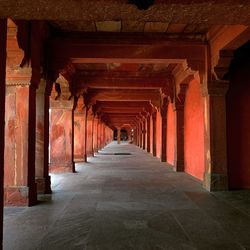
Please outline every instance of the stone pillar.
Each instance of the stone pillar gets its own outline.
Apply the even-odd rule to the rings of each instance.
[[[140,123],[138,120],[137,125],[137,146],[140,147]]]
[[[204,113],[205,135],[205,163],[204,186],[205,188],[210,191],[227,190],[228,188],[227,155],[227,149],[226,126],[226,105],[225,96],[227,92],[229,84],[227,81],[222,81],[219,80],[215,81],[211,81],[207,83],[207,86],[204,86],[203,90],[204,102]]]
[[[105,124],[103,124],[102,127],[103,135],[102,140],[102,144],[104,148],[106,146],[105,141],[106,135],[105,131],[106,133],[105,128]]]
[[[143,138],[142,141],[143,139],[142,149],[145,150],[146,148],[146,120],[143,116],[142,125],[142,134]]]
[[[5,86],[6,64],[6,43],[7,27],[7,23],[6,19],[0,19],[0,32],[1,30],[0,37],[0,198],[0,249],[2,249],[3,233],[3,200],[4,194],[3,190],[4,180],[3,181],[4,175],[4,135],[5,113]]]
[[[91,107],[88,111],[87,122],[87,156],[89,157],[94,156],[93,147],[93,123],[94,117],[93,112]]]
[[[174,170],[178,172],[183,172],[184,170],[184,105],[179,103],[175,103],[174,109],[175,117],[175,132],[174,151]]]
[[[84,162],[87,162],[87,148],[88,138],[87,140],[88,135],[87,128],[88,112],[88,108],[85,103],[85,106],[83,108],[84,126],[84,141],[83,150]]]
[[[74,111],[74,156],[74,162],[85,162],[84,154],[85,140],[84,141],[85,136],[84,131],[85,133],[85,126],[84,107],[84,101],[82,96],[80,96],[77,101],[76,107]]]
[[[98,150],[98,128],[99,120],[97,116],[97,114],[94,118],[94,132],[93,130],[94,140],[93,144],[94,146],[94,152],[96,152],[97,154]]]
[[[101,148],[101,122],[99,118],[98,121],[98,126],[97,131],[98,129],[97,139],[98,143],[97,141],[98,146],[98,150],[102,149]]]
[[[56,97],[54,96],[55,90],[51,96],[50,103],[50,161],[49,166],[50,172],[74,172],[74,168],[73,155],[74,155],[73,148],[73,110],[74,102],[73,98],[69,99],[71,95],[68,89],[68,83],[61,75],[57,81],[58,83],[60,80],[60,84],[62,93]]]
[[[44,118],[49,114],[49,110],[48,107],[45,107],[46,98],[46,82],[43,78],[40,83],[39,87],[36,92],[36,156],[35,154],[36,160],[35,171],[36,175],[35,176],[37,187],[37,192],[42,194],[47,193],[51,193],[50,181],[50,177],[48,173],[48,159],[45,158],[45,150],[49,150],[45,148],[45,138],[47,135],[45,131],[45,123],[47,120]],[[48,129],[47,125],[46,129]]]
[[[28,78],[22,85],[7,80],[6,97],[6,106],[5,121],[6,121],[5,132],[5,205],[32,205],[36,203],[35,163],[35,145],[36,123],[36,89],[30,86]]]
[[[147,118],[147,152],[150,153],[150,147],[151,143],[150,138],[150,115],[148,115]]]
[[[184,170],[184,106],[187,88],[188,87],[188,83],[183,83],[179,85],[179,92],[178,96],[175,97],[174,106],[173,104],[175,116],[175,133],[174,152],[174,170],[178,172],[183,172]]]
[[[152,148],[153,156],[156,157],[156,112],[153,112],[152,115]]]
[[[141,149],[142,145],[142,129],[141,122],[139,119],[138,126],[138,138],[139,146]]]
[[[44,192],[45,194],[49,194],[52,192],[51,187],[51,180],[49,174],[49,144],[50,130],[49,132],[50,124],[50,110],[49,112],[50,106],[50,97],[52,89],[53,84],[56,78],[57,78],[56,74],[52,73],[54,74],[49,74],[46,85],[44,99],[44,152],[43,150],[44,156],[44,177],[45,183]]]
[[[121,138],[121,129],[119,128],[117,128],[117,144],[120,144]]]
[[[37,193],[35,179],[35,154],[36,144],[35,140],[36,136],[36,89],[38,88],[40,81],[40,69],[35,68],[35,59],[39,61],[39,52],[33,61],[32,66],[33,68],[23,66],[23,68],[19,67],[20,62],[22,62],[24,54],[17,43],[17,27],[11,20],[8,24],[7,51],[8,57],[8,61],[6,69],[6,82],[7,86],[6,95],[5,132],[5,158],[4,199],[6,205],[27,205],[29,206],[35,204],[37,200]]]
[[[168,101],[167,97],[164,97],[162,100],[161,109],[160,107],[161,119],[161,154],[160,156],[161,162],[166,162],[167,156],[166,157],[167,149],[166,141],[167,139],[167,115]]]

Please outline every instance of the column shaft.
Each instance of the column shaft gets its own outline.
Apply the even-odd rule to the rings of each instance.
[[[4,136],[5,114],[5,86],[6,64],[6,46],[7,24],[7,20],[5,19],[0,19],[0,28],[1,32],[0,37],[0,198],[0,249],[2,249],[3,233],[3,200],[4,194],[3,190],[4,180],[3,181],[4,175]]]
[[[156,156],[156,112],[153,112],[152,115],[152,148],[153,156],[157,157]]]
[[[227,190],[228,188],[227,156],[226,124],[226,107],[225,96],[228,89],[228,81],[210,81],[206,87],[203,93],[205,98],[205,110],[204,114],[205,128],[205,167],[204,182],[204,186],[208,191]]]
[[[121,138],[121,130],[119,127],[117,130],[117,143],[120,144]]]
[[[175,105],[175,129],[175,136],[174,155],[174,167],[175,171],[179,172],[183,172],[184,170],[184,106],[182,105]]]
[[[74,172],[74,167],[73,156],[74,154],[72,145],[73,143],[73,100],[54,100],[50,99],[50,109],[51,107],[50,117],[50,172]]]
[[[150,116],[148,116],[147,119],[147,152],[150,153],[150,147],[151,143],[150,138]]]

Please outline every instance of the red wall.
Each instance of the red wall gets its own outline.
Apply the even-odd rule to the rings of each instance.
[[[173,110],[173,106],[171,103],[168,105],[167,118],[167,162],[172,165],[174,165],[174,152],[175,134],[175,115]]]
[[[156,119],[156,155],[159,159],[160,158],[161,152],[161,117],[160,112],[157,112]]]
[[[242,66],[238,69],[233,72],[230,81],[230,87],[227,96],[227,139],[228,143],[227,147],[228,153],[228,165],[229,183],[229,187],[233,189],[242,188],[250,188],[250,79],[249,74],[250,62],[248,65]]]
[[[204,157],[204,121],[203,114],[204,110],[203,105],[203,99],[201,95],[201,90],[199,82],[196,79],[190,82],[186,97],[184,112],[184,157],[185,171],[191,175],[203,181],[203,175],[205,170]]]

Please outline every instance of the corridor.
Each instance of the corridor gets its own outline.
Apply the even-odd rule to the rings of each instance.
[[[134,145],[123,143],[117,146],[116,142],[112,142],[92,158],[89,158],[89,163],[76,164],[76,173],[52,174],[52,195],[41,196],[39,206],[19,208],[15,207],[5,208],[4,229],[4,250],[47,250],[51,249],[70,250],[84,249],[89,250],[131,250],[192,249],[250,249],[250,191],[219,192],[211,193],[202,188],[202,183],[185,173],[176,173],[168,166]]]

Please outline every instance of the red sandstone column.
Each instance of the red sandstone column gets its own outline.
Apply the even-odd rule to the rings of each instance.
[[[162,101],[161,110],[160,108],[161,118],[161,139],[162,137],[161,144],[161,157],[160,155],[161,162],[166,162],[166,155],[167,147],[166,143],[167,135],[167,112],[168,102],[167,97],[163,97]]]
[[[86,103],[83,109],[84,123],[84,143],[83,152],[84,158],[84,162],[87,162],[87,144],[88,140],[87,139],[88,135],[87,128],[88,110],[88,106],[87,108]]]
[[[50,100],[50,162],[49,164],[50,168],[50,172],[74,172],[73,151],[73,109],[74,101],[73,99],[69,100],[71,94],[68,88],[68,82],[61,75],[57,81],[61,87],[61,92],[60,96],[55,97],[55,92],[54,90]]]
[[[84,107],[84,101],[82,96],[80,96],[77,101],[77,103],[76,107],[74,111],[74,162],[83,162],[85,161],[84,154],[85,141],[84,139],[85,133],[84,135],[85,130],[85,126]]]
[[[136,139],[135,141],[137,146],[139,146],[139,129],[138,125],[139,126],[137,121],[136,126],[136,127],[135,131]]]
[[[133,144],[136,145],[137,145],[137,130],[136,126],[133,130]]]
[[[183,172],[184,170],[184,105],[180,103],[175,103],[174,109],[175,115],[175,133],[174,152],[174,170],[178,172]]]
[[[35,155],[36,119],[36,90],[40,82],[40,68],[34,68],[38,65],[34,62],[40,61],[39,55],[39,51],[37,51],[36,57],[32,58],[32,68],[28,67],[19,68],[19,64],[22,62],[24,53],[19,47],[17,43],[17,27],[13,22],[9,21],[8,24],[8,36],[7,43],[8,63],[6,69],[6,82],[7,86],[6,97],[6,108],[5,119],[6,123],[5,130],[5,139],[6,143],[5,150],[5,193],[4,197],[6,205],[32,205],[36,203],[37,197],[35,178]],[[34,40],[32,38],[31,49],[34,53]],[[33,25],[31,34],[33,37]],[[39,50],[39,46],[36,46],[37,50]]]
[[[47,121],[44,117],[48,115],[49,111],[48,107],[45,107],[46,97],[46,83],[44,79],[42,79],[36,93],[36,161],[35,170],[36,176],[37,192],[40,193],[51,193],[50,182],[50,177],[48,173],[48,159],[45,158],[45,150],[49,150],[45,148],[45,136],[47,136],[46,132],[45,131],[45,122]],[[46,160],[46,164],[45,166],[45,162]],[[48,129],[47,126],[46,129]],[[46,112],[47,114],[44,113]]]
[[[150,153],[150,144],[151,146],[150,137],[150,114],[148,114],[147,119],[147,152]]]
[[[119,128],[117,128],[117,144],[120,144],[121,136],[121,129]]]
[[[97,147],[97,143],[98,137],[97,139],[98,135],[98,128],[97,130],[98,126],[98,119],[96,115],[94,117],[94,123],[93,138],[93,149],[95,154],[98,150]]]
[[[178,172],[183,172],[184,170],[184,109],[185,97],[188,84],[180,84],[179,86],[180,90],[178,96],[179,97],[175,97],[174,107],[175,117],[175,133],[174,152],[174,170]]]
[[[98,150],[102,149],[101,148],[101,122],[99,117],[98,122],[98,140],[97,138],[98,142]]]
[[[93,112],[91,107],[88,111],[87,122],[87,156],[89,157],[94,155],[93,148],[93,121],[94,117]]]
[[[140,121],[138,121],[138,147],[142,146],[141,145],[141,128]]]
[[[153,156],[157,157],[156,156],[156,112],[153,112],[152,115],[152,133],[153,131],[152,140],[152,148]]]
[[[0,205],[0,249],[2,249],[3,231],[3,200],[4,194],[3,190],[4,180],[3,181],[4,175],[4,135],[5,113],[5,86],[6,64],[6,43],[7,27],[7,23],[6,19],[0,19],[0,32],[1,30],[0,37],[0,198],[1,196]]]
[[[50,134],[49,130],[50,126],[50,113],[49,109],[50,103],[50,97],[52,89],[53,84],[57,77],[57,74],[49,72],[48,77],[46,84],[44,99],[44,169],[43,174],[44,172],[45,185],[45,189],[44,193],[49,194],[52,192],[51,187],[51,180],[49,174],[49,140]]]
[[[143,144],[142,147],[144,151],[146,148],[146,120],[143,116],[142,125],[142,130],[143,140]]]
[[[141,118],[141,115],[139,121],[139,125],[140,131],[139,132],[140,140],[139,144],[141,144],[139,146],[141,147],[139,148],[143,148],[143,122]]]
[[[102,148],[106,147],[105,146],[105,143],[104,142],[105,136],[104,123],[102,123]]]
[[[229,83],[226,81],[222,81],[219,80],[215,81],[211,81],[206,84],[208,85],[203,87],[203,92],[205,104],[204,112],[205,134],[205,167],[204,182],[204,186],[208,191],[227,190],[228,188],[228,183],[227,160],[227,149],[226,126],[226,109],[225,96],[227,92]]]

